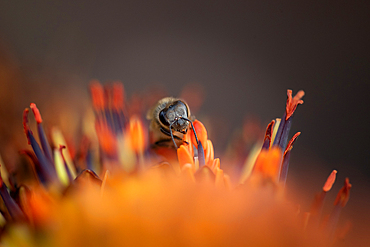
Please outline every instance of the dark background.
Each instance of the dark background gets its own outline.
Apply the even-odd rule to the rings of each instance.
[[[349,176],[354,186],[348,207],[355,211],[360,207],[369,207],[368,193],[370,172],[369,163],[369,130],[368,126],[370,77],[369,59],[370,32],[369,1],[139,1],[7,1],[1,0],[0,5],[0,37],[2,61],[11,61],[18,83],[15,92],[9,91],[6,95],[15,106],[14,113],[20,114],[25,105],[17,107],[17,101],[27,104],[37,95],[46,98],[58,92],[66,102],[69,98],[68,93],[74,95],[78,88],[86,88],[90,79],[96,78],[102,81],[117,79],[123,81],[128,95],[159,82],[170,94],[176,97],[186,83],[198,83],[206,89],[206,98],[200,112],[221,119],[233,128],[240,127],[246,115],[253,114],[258,115],[265,126],[272,118],[283,116],[287,88],[293,89],[294,93],[301,89],[305,90],[304,105],[300,106],[294,120],[292,132],[303,132],[293,150],[289,183],[300,182],[311,185],[305,188],[311,192],[320,189],[321,184],[312,185],[314,180],[323,181],[333,168],[338,170],[338,180],[335,189],[339,189],[345,177]],[[370,216],[364,216],[363,224],[368,226]],[[217,143],[216,151],[225,145]],[[229,134],[231,127],[222,131]],[[14,83],[5,80],[1,83]]]

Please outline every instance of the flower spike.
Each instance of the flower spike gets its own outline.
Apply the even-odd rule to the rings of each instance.
[[[349,182],[349,178],[346,178],[344,184],[344,185],[338,193],[338,194],[334,203],[335,207],[330,215],[327,225],[327,229],[329,234],[329,238],[331,241],[334,237],[334,235],[342,208],[345,206],[349,199],[350,190],[352,186]]]
[[[105,101],[104,90],[98,80],[92,80],[90,83],[90,88],[92,99],[93,105],[96,111],[97,110],[102,110],[104,109],[106,104]]]
[[[67,148],[66,147],[65,145],[60,145],[59,147],[59,151],[61,155],[64,165],[64,167],[66,171],[68,178],[69,181],[73,181],[73,178],[70,170],[68,166],[65,158],[63,153],[63,149]]]
[[[18,205],[10,195],[2,178],[0,173],[0,195],[9,213],[13,220],[17,222],[23,221],[27,220],[25,216]]]
[[[19,153],[21,155],[23,155],[29,158],[30,160],[31,169],[34,173],[37,180],[44,184],[46,183],[46,179],[43,176],[43,174],[40,169],[40,165],[38,160],[34,153],[30,150],[23,149],[25,150],[20,150]]]
[[[296,140],[301,133],[302,132],[297,132],[291,139],[288,144],[284,152],[284,156],[285,155],[293,148],[293,145]]]
[[[201,141],[199,141],[198,148],[198,154],[199,164],[199,168],[203,167],[205,164],[205,155],[203,146]]]
[[[292,90],[287,90],[288,100],[287,98],[286,111],[286,116],[285,120],[288,120],[293,114],[298,105],[299,104],[303,104],[303,100],[301,99],[305,94],[306,93],[302,90],[300,90],[292,99]]]
[[[334,203],[334,205],[339,205],[343,207],[347,204],[348,200],[349,200],[350,190],[352,186],[349,182],[349,179],[347,178],[346,177],[344,185],[339,192]]]
[[[119,83],[120,82],[115,82],[112,86],[112,107],[111,112],[114,124],[116,128],[116,133],[122,132],[127,123],[127,120],[125,114],[124,115],[125,110],[125,106],[124,89],[123,84]]]
[[[113,84],[112,89],[112,105],[113,109],[118,110],[123,110],[124,108],[124,89],[123,84],[117,82]]]
[[[35,117],[36,121],[38,124],[42,123],[42,118],[38,108],[37,108],[35,103],[31,103],[30,106],[31,109]]]
[[[40,171],[43,175],[43,176],[48,182],[52,183],[55,181],[57,181],[56,177],[57,177],[54,167],[49,159],[45,156],[43,152],[32,133],[28,124],[28,114],[29,110],[27,107],[24,111],[23,116],[23,124],[24,130],[28,140],[28,144],[31,145],[38,160],[40,165]]]
[[[289,167],[290,153],[293,147],[293,145],[296,140],[301,133],[302,132],[297,132],[292,138],[289,142],[284,152],[283,159],[282,168],[281,166],[280,181],[281,181],[285,183],[287,178],[288,169]]]
[[[319,222],[322,214],[323,207],[327,192],[330,190],[335,181],[337,171],[333,170],[327,179],[323,187],[321,192],[316,195],[312,204],[311,207],[309,214],[310,215],[308,223],[308,228],[313,229],[313,228],[317,228],[319,226]]]
[[[275,123],[275,120],[272,120],[268,125],[266,129],[263,145],[262,149],[266,149],[268,150],[270,148],[271,144],[271,140],[274,127]]]
[[[29,110],[30,109],[26,108],[23,113],[23,125],[24,131],[28,141],[29,146],[31,143],[29,135],[33,133],[32,132],[29,127],[28,122],[28,116]]]
[[[206,164],[206,162],[205,158],[206,158],[204,149],[207,147],[207,142],[208,138],[207,131],[205,127],[200,121],[196,120],[192,123],[192,126],[193,130],[191,134],[193,144],[194,144],[198,151],[199,168],[200,168]]]
[[[288,140],[288,137],[292,122],[292,117],[294,112],[298,105],[304,103],[302,102],[304,101],[300,99],[304,96],[304,91],[299,91],[293,99],[292,96],[292,90],[287,90],[288,99],[287,100],[286,106],[286,110],[282,119],[281,120],[273,145],[277,145],[284,150],[285,150],[286,145]]]
[[[42,118],[38,108],[37,108],[35,103],[31,103],[30,106],[31,109],[33,113],[37,123],[38,133],[42,148],[46,157],[48,158],[50,162],[53,162],[53,159],[51,149],[44,130],[42,126]]]

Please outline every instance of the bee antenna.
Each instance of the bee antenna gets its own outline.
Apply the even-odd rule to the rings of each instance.
[[[199,143],[195,129],[193,125],[192,121],[184,117],[180,117],[186,121],[188,121],[191,125],[193,132],[194,133],[197,144],[198,146]]]
[[[170,134],[173,142],[176,149],[178,148],[173,136],[172,129],[172,125],[177,121],[172,122],[169,126]]]

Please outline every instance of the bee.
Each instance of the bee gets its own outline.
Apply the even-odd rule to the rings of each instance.
[[[150,141],[152,144],[152,148],[159,147],[175,148],[176,150],[179,145],[186,143],[183,138],[191,126],[195,134],[193,125],[191,119],[195,119],[191,115],[189,107],[187,103],[183,100],[171,97],[167,97],[158,101],[156,105],[152,109],[148,111],[147,115],[147,119],[151,121],[150,124]]]

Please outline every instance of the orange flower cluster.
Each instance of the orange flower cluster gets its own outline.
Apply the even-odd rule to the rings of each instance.
[[[129,115],[122,84],[115,84],[111,87],[103,87],[95,80],[91,86],[94,115],[95,134],[85,130],[81,147],[75,155],[71,155],[60,132],[53,132],[49,141],[43,129],[41,114],[34,103],[30,106],[37,122],[39,142],[34,136],[28,123],[28,108],[24,113],[23,123],[26,136],[33,150],[24,150],[33,174],[32,181],[17,181],[2,170],[0,182],[0,192],[2,199],[0,210],[3,216],[3,235],[0,239],[0,246],[107,246],[316,246],[327,246],[336,242],[335,232],[340,212],[347,202],[351,185],[347,179],[336,200],[333,212],[325,222],[321,222],[321,213],[325,197],[335,181],[336,171],[332,172],[310,209],[303,217],[297,206],[285,200],[284,189],[291,149],[300,132],[287,142],[293,114],[298,104],[302,104],[303,90],[294,97],[289,89],[287,104],[283,118],[272,121],[267,128],[262,147],[252,158],[248,158],[242,173],[236,180],[229,177],[220,167],[220,159],[215,157],[213,143],[209,140],[206,128],[199,120],[194,120],[182,139],[183,143],[176,151],[175,147],[161,147],[161,152],[176,152],[176,160],[168,160],[152,151],[147,139],[148,130],[139,114]]]

